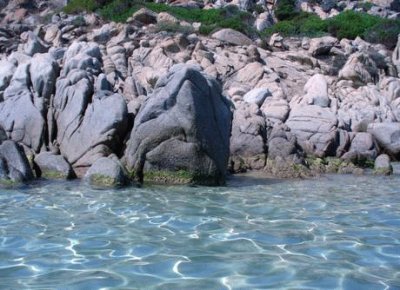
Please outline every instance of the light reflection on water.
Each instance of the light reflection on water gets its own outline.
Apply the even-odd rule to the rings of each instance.
[[[75,182],[62,183],[42,182],[21,189],[0,189],[0,289],[9,289],[208,289],[400,289],[400,177],[343,176],[337,175],[313,180],[262,180],[252,177],[234,177],[227,187],[213,188],[208,187],[162,186],[123,189],[115,191],[90,189]]]

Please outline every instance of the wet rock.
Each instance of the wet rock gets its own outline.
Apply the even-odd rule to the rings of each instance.
[[[38,176],[49,179],[72,179],[76,177],[75,173],[70,165],[62,155],[56,155],[50,152],[42,152],[35,157],[34,162],[38,168]]]
[[[229,156],[229,139],[232,115],[228,101],[221,96],[221,89],[217,83],[193,67],[183,65],[173,66],[168,75],[158,81],[155,91],[142,106],[136,118],[125,155],[128,170],[135,171],[136,179],[142,182],[147,175],[157,175],[153,172],[166,172],[172,175],[177,172],[184,172],[189,182],[213,184],[223,184],[225,177],[225,173]]]
[[[374,165],[374,174],[381,175],[391,175],[393,172],[393,168],[390,162],[390,158],[389,156],[385,154],[380,154],[376,159]]]
[[[120,187],[128,184],[129,180],[127,172],[117,158],[108,158],[104,157],[97,159],[94,163],[89,169],[86,174],[84,178],[89,184],[95,187]]]
[[[22,147],[15,142],[10,140],[8,140],[3,142],[0,146],[0,184],[6,185],[11,184],[29,181],[33,179],[33,173],[31,169],[27,158]]]

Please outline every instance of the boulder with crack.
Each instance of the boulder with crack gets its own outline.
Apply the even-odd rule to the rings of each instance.
[[[220,184],[224,183],[229,154],[229,140],[232,115],[229,102],[221,94],[221,89],[217,82],[199,71],[196,67],[184,65],[177,65],[172,68],[168,74],[158,81],[155,91],[142,106],[136,117],[125,154],[127,169],[134,172],[136,179],[140,182],[147,180],[162,182],[173,182],[184,183],[188,182],[212,184]]]

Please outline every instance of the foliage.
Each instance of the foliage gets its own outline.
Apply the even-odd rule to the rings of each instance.
[[[278,20],[287,20],[292,19],[298,16],[299,12],[296,11],[296,1],[294,0],[280,0],[277,5],[276,9],[275,10],[275,16],[276,16]]]
[[[340,39],[345,38],[354,39],[358,36],[372,43],[380,43],[385,44],[388,48],[392,48],[396,45],[398,35],[400,32],[400,20],[389,20],[363,13],[351,11],[346,11],[330,19],[322,20],[317,15],[306,13],[300,13],[293,18],[288,20],[281,21],[264,31],[263,34],[267,36],[277,32],[285,36],[308,36],[312,37],[319,36],[326,34],[330,34]]]
[[[134,13],[141,8],[145,7],[157,13],[163,12],[167,12],[179,19],[190,22],[201,22],[201,26],[200,33],[207,34],[219,28],[231,28],[249,34],[253,32],[250,25],[251,14],[241,11],[236,6],[232,6],[221,9],[201,9],[178,7],[172,6],[162,3],[147,2],[140,0],[114,0],[104,1],[105,5],[100,5],[98,0],[73,0],[63,9],[68,13],[75,13],[83,11],[97,11],[104,19],[120,22],[124,22]],[[177,28],[167,26],[168,29],[173,30]]]

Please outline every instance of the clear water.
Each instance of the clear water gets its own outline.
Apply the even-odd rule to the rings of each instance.
[[[90,189],[77,183],[42,183],[18,189],[0,191],[0,289],[281,289],[400,289],[400,177],[342,176],[336,175],[313,180],[262,180],[251,177],[236,177],[225,187],[217,188],[184,186],[132,188],[114,191]]]

